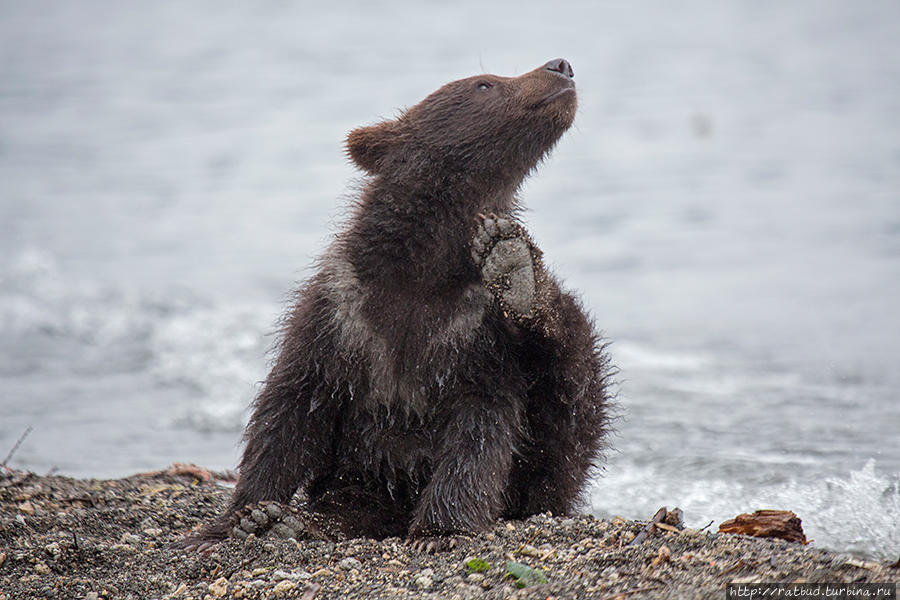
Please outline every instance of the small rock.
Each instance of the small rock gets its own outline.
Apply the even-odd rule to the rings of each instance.
[[[25,501],[18,505],[18,510],[26,514],[31,515],[35,514],[35,509],[33,504],[29,501]]]
[[[326,568],[323,568],[316,571],[311,574],[311,577],[323,576],[327,576],[331,574],[330,570]]]
[[[474,584],[480,584],[486,577],[481,573],[477,573],[472,573],[467,576],[468,581]]]
[[[520,554],[527,556],[536,557],[540,557],[540,553],[538,549],[532,545],[526,543],[519,551]]]
[[[150,537],[157,537],[163,533],[161,529],[157,528],[148,528],[143,530],[144,534]]]
[[[268,569],[264,568],[257,568],[252,571],[251,576],[256,577],[263,575],[264,575],[268,573]]]
[[[50,568],[46,564],[42,563],[37,563],[34,567],[34,571],[38,574],[43,575],[47,575],[51,573]]]
[[[414,582],[417,587],[422,590],[426,590],[430,589],[433,584],[433,581],[431,577],[426,575],[420,575],[415,578]]]
[[[88,592],[85,596],[84,600],[99,600],[99,596],[97,592]]]
[[[2,566],[5,561],[7,556],[6,553],[0,552],[0,566]]]
[[[60,546],[56,541],[51,543],[47,544],[44,548],[47,553],[54,557],[58,555],[60,551]]]
[[[210,594],[215,597],[220,597],[224,596],[227,592],[228,586],[228,581],[225,577],[221,577],[214,582],[208,585],[208,589]]]
[[[666,545],[662,545],[659,549],[657,556],[652,560],[652,565],[655,567],[670,561],[671,559],[671,551]]]
[[[348,557],[340,561],[339,565],[341,569],[348,571],[352,569],[358,569],[362,566],[361,562],[357,559],[352,557]]]
[[[137,545],[141,543],[141,538],[135,534],[129,533],[124,533],[120,539],[121,543],[126,544]]]
[[[293,571],[275,570],[272,575],[272,578],[276,581],[288,580],[295,581],[304,579],[308,579],[312,576],[308,572],[300,571],[295,572]]]
[[[282,596],[287,594],[292,591],[297,587],[297,583],[289,580],[283,580],[276,584],[273,590],[276,596]]]
[[[176,589],[173,593],[172,591],[172,596],[179,596],[185,593],[187,589],[187,588],[186,584],[182,582]]]

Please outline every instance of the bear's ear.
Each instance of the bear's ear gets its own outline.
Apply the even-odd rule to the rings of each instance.
[[[395,145],[399,143],[398,121],[384,121],[375,125],[354,129],[347,137],[346,147],[349,157],[361,168],[371,174],[377,174],[383,164],[383,160]]]

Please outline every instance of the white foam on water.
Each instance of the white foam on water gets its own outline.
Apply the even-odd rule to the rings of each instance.
[[[712,360],[707,356],[696,354],[668,352],[654,348],[648,345],[625,341],[616,341],[615,346],[615,354],[617,363],[622,367],[635,368],[648,368],[664,370],[677,370],[680,374],[685,371],[696,372],[707,368],[712,364]]]
[[[272,340],[263,334],[272,329],[276,307],[265,305],[230,305],[211,308],[198,308],[175,316],[155,326],[150,343],[155,359],[151,370],[162,383],[188,387],[196,398],[195,402],[183,407],[172,419],[175,424],[201,431],[236,431],[241,429],[246,421],[247,408],[257,389],[257,383],[264,375],[264,358],[266,346]]]
[[[272,331],[280,307],[273,304],[240,302],[224,303],[219,299],[203,298],[184,290],[146,291],[115,289],[90,281],[69,279],[54,255],[34,247],[14,254],[4,265],[5,276],[0,281],[0,331],[7,340],[18,339],[18,353],[7,347],[9,361],[3,367],[6,374],[20,377],[36,369],[48,369],[50,364],[72,383],[88,390],[97,378],[114,373],[127,373],[135,378],[134,389],[122,390],[124,403],[142,378],[159,391],[164,423],[202,431],[237,431],[244,425],[246,409],[255,393],[256,383],[264,376],[266,348],[273,340],[265,334]],[[46,381],[46,403],[63,402],[67,394],[63,389],[54,389],[53,381]],[[179,395],[166,394],[166,389],[175,386],[186,391]],[[172,407],[171,398],[180,398],[180,404]]]
[[[843,477],[827,477],[817,481],[790,481],[786,483],[761,486],[748,486],[741,482],[718,479],[688,481],[677,473],[664,473],[651,466],[630,466],[614,465],[601,477],[596,480],[591,490],[591,511],[598,516],[620,515],[627,518],[648,519],[660,506],[679,507],[684,511],[686,524],[698,529],[713,521],[710,531],[716,531],[719,523],[740,514],[762,509],[792,510],[801,518],[805,535],[818,547],[854,553],[881,560],[895,559],[900,553],[900,473],[888,474],[877,472],[875,460],[869,460],[863,467]]]

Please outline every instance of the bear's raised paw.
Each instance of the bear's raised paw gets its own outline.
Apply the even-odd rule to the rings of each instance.
[[[513,219],[490,214],[486,216],[478,214],[478,223],[472,243],[472,256],[475,263],[481,270],[482,280],[498,300],[505,315],[518,322],[526,322],[536,317],[535,302],[537,273],[540,267],[540,253],[531,241],[525,229]]]

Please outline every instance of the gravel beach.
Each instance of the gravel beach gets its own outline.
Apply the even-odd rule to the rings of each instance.
[[[726,583],[787,582],[898,582],[900,568],[789,542],[697,531],[660,531],[639,545],[627,545],[646,524],[617,518],[607,521],[588,516],[569,518],[538,515],[521,522],[499,522],[491,531],[475,536],[458,538],[456,548],[435,554],[419,553],[401,539],[360,539],[335,543],[259,538],[223,543],[208,555],[170,550],[168,545],[223,509],[231,490],[201,469],[171,469],[114,480],[82,480],[20,472],[0,473],[0,600],[43,598],[88,599],[113,598],[249,598],[459,598],[724,598]],[[523,582],[509,574],[523,570],[522,564],[533,569]]]

